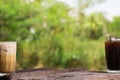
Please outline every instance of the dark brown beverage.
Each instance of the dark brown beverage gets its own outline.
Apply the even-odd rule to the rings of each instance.
[[[107,41],[109,42],[105,42],[105,46],[106,58],[107,66],[108,70],[112,70],[115,71],[120,70],[120,41]]]

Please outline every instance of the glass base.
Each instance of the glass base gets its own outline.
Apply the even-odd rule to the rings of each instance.
[[[111,70],[107,69],[107,72],[110,73],[120,73],[120,70]]]
[[[0,76],[4,76],[8,74],[6,73],[0,73]]]

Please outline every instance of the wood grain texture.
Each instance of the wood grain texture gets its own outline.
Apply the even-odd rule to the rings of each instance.
[[[114,73],[99,72],[95,71],[97,72],[88,71],[84,71],[80,69],[72,69],[62,70],[46,69],[34,69],[30,70],[21,70],[14,73],[10,75],[9,76],[10,79],[7,80],[120,80],[120,74],[118,73],[116,73],[112,74]],[[1,77],[0,79],[1,80]]]

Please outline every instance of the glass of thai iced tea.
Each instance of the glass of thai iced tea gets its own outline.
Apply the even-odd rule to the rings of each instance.
[[[0,42],[0,76],[5,75],[11,73],[13,73],[15,71],[16,65],[16,42]]]

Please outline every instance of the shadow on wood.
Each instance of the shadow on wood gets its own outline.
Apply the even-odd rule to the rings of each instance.
[[[10,80],[10,76],[0,76],[0,80]]]

